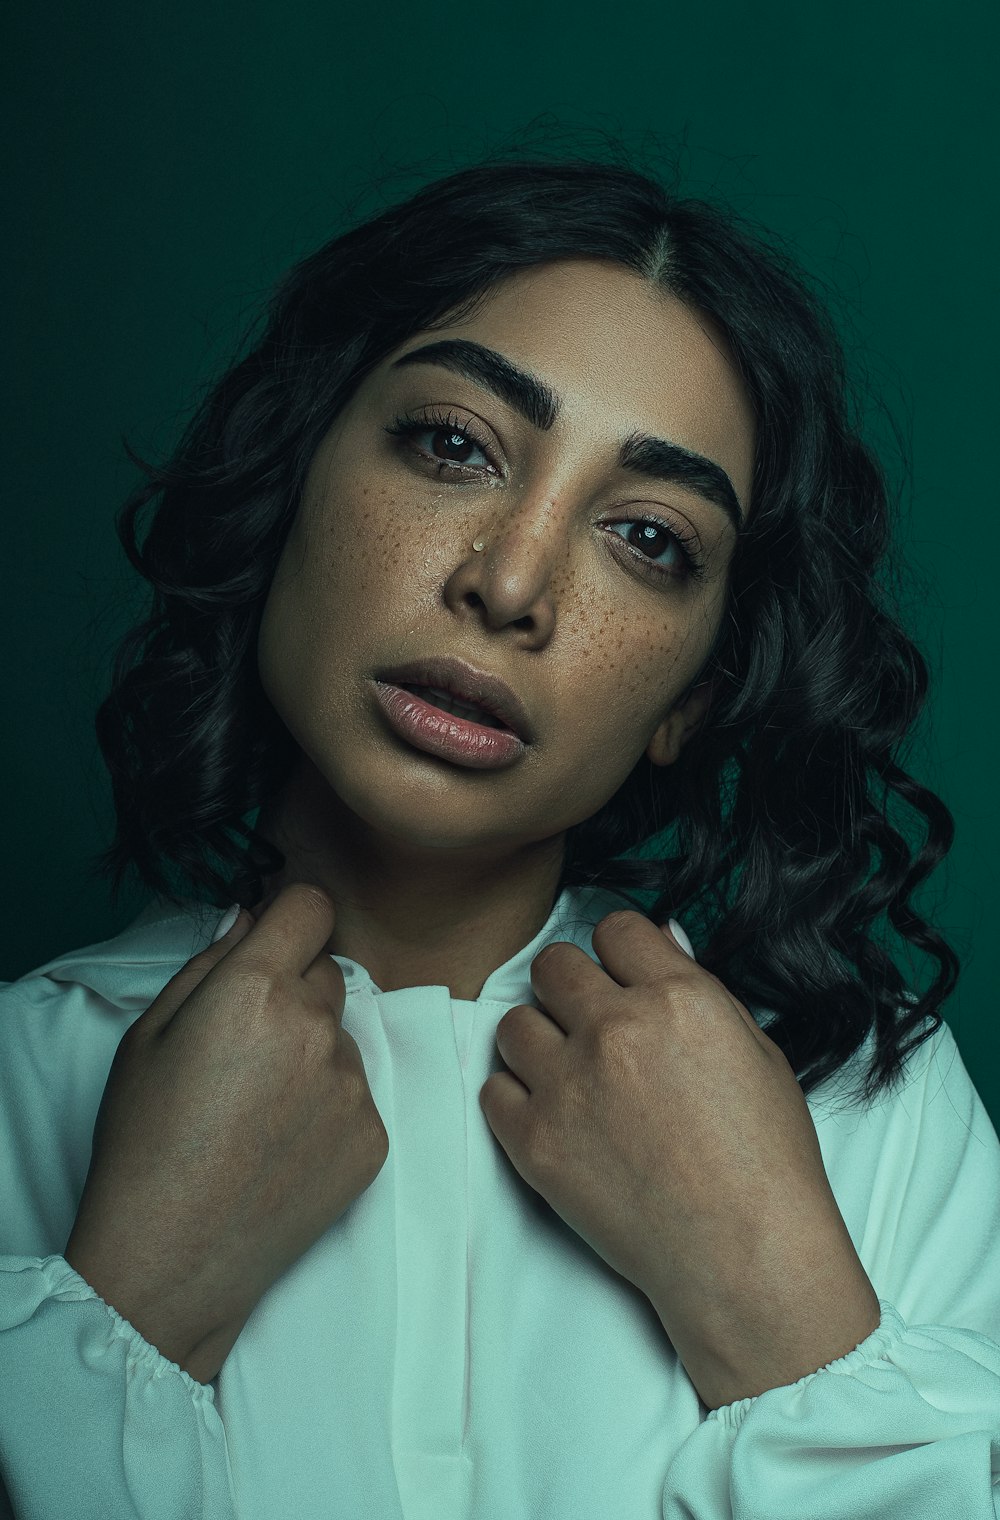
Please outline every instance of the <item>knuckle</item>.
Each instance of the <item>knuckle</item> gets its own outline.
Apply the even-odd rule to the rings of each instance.
[[[389,1139],[387,1131],[379,1113],[372,1101],[371,1108],[371,1120],[370,1129],[372,1140],[372,1148],[384,1159],[389,1153]]]
[[[704,985],[688,973],[677,980],[671,989],[670,1000],[672,1010],[676,1016],[687,1019],[697,1019],[704,1023],[710,1009],[715,1006],[712,997],[706,998]]]
[[[326,1011],[315,1004],[303,1002],[296,1008],[293,1023],[295,1035],[304,1054],[308,1055],[313,1064],[329,1060],[336,1049],[336,1032],[331,1025]]]
[[[559,1172],[558,1137],[551,1123],[536,1120],[529,1130],[525,1138],[525,1148],[532,1170],[539,1179],[557,1176]]]
[[[601,922],[606,925],[610,924],[614,928],[635,915],[635,911],[630,909],[617,909],[605,916]]]
[[[314,911],[327,915],[333,910],[333,902],[331,896],[321,887],[314,883],[302,882],[297,884],[302,892],[304,899]]]
[[[613,934],[631,914],[629,910],[618,909],[604,916],[593,929],[593,938],[603,939],[609,932]]]
[[[280,1006],[287,997],[287,991],[280,973],[267,963],[256,960],[234,965],[230,973],[230,985],[232,998],[248,1011],[265,1011]]]
[[[631,1049],[635,1045],[638,1027],[637,1020],[626,1011],[620,1010],[614,1016],[602,1019],[595,1023],[592,1033],[596,1051],[599,1056],[609,1056],[615,1058]]]
[[[673,966],[650,984],[650,991],[658,1006],[673,1015],[683,1015],[689,1012],[700,1002],[704,1001],[704,987],[702,979],[690,968],[691,962],[684,965]]]

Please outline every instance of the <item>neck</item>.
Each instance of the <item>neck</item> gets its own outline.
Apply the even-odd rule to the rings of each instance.
[[[313,767],[302,767],[278,796],[262,808],[257,829],[286,856],[284,869],[267,879],[259,909],[268,905],[283,887],[299,880],[323,887],[335,905],[336,919],[325,953],[347,956],[362,965],[382,992],[423,985],[445,985],[453,998],[477,999],[488,976],[539,933],[552,911],[563,858],[564,834],[535,843],[514,842],[509,834],[500,842],[480,846],[436,847],[378,832],[344,806]]]

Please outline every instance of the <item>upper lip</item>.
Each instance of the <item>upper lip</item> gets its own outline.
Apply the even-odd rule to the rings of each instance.
[[[529,743],[533,741],[533,730],[523,705],[514,692],[498,677],[453,656],[435,657],[415,660],[383,672],[376,678],[401,683],[435,687],[449,692],[458,700],[477,705],[495,717]]]

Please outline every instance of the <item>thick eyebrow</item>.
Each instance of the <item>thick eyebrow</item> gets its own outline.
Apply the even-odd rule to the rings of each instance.
[[[409,351],[393,362],[393,370],[417,363],[441,365],[487,388],[539,430],[548,431],[560,415],[563,401],[544,381],[516,366],[501,353],[469,340],[440,340]],[[743,525],[738,497],[727,473],[713,461],[678,444],[635,431],[621,443],[618,466],[655,480],[682,485],[725,512],[738,536]]]

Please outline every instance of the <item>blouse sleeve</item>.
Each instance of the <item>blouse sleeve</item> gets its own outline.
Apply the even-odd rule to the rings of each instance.
[[[60,1255],[38,1258],[10,1255],[0,1258],[0,1520],[108,1520],[175,1520],[181,1515],[237,1520],[225,1433],[211,1386],[198,1383],[141,1337]]]
[[[849,1354],[794,1382],[710,1411],[679,1449],[668,1467],[662,1500],[663,1520],[930,1520],[996,1520],[1000,1515],[1000,1142],[946,1024],[915,1053],[918,1075],[882,1108],[856,1122],[853,1157],[867,1156],[867,1218],[854,1243],[881,1303],[880,1325]]]

